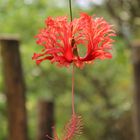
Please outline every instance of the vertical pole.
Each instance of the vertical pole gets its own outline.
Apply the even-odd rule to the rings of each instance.
[[[38,127],[37,140],[51,140],[45,136],[47,135],[50,137],[53,137],[52,126],[54,126],[54,103],[52,102],[45,101],[41,100],[40,102],[39,100],[38,107]]]
[[[134,43],[132,46],[132,55],[133,63],[134,79],[134,114],[133,118],[134,118],[135,138],[136,140],[140,140],[140,42],[136,42],[138,43]]]
[[[5,91],[7,99],[7,103],[8,123],[8,140],[27,140],[27,120],[25,104],[25,84],[24,82],[22,70],[20,57],[19,46],[19,41],[17,38],[9,37],[0,37],[0,42],[2,59],[3,69],[3,73],[4,81]]]

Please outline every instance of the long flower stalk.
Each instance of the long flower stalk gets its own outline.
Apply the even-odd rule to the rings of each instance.
[[[72,114],[75,115],[75,111],[74,100],[75,102],[74,98],[75,94],[74,93],[74,65],[72,65]],[[71,23],[73,19],[72,9],[72,5],[71,0],[69,0],[69,5],[70,15]],[[74,38],[71,43],[73,48],[74,44],[74,42],[73,44],[74,40],[73,42]],[[71,30],[73,30],[72,28]]]
[[[75,111],[74,100],[75,102],[74,98],[75,94],[74,93],[74,65],[72,65],[72,114],[75,115]]]

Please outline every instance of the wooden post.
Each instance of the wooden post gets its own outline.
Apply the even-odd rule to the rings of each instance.
[[[133,118],[134,118],[135,138],[136,140],[140,140],[140,41],[138,42],[133,44],[132,47],[132,56],[133,62],[134,78],[134,93],[135,91],[134,96],[134,114]]]
[[[8,121],[8,140],[27,140],[27,119],[25,105],[25,87],[22,70],[20,57],[19,46],[19,39],[12,37],[4,37],[0,36],[0,42],[2,59],[3,69],[3,75],[4,79],[5,89],[7,99],[7,103]]]
[[[50,136],[51,137],[53,136],[52,127],[53,125],[54,127],[54,104],[53,102],[49,102],[41,100],[40,102],[39,100],[38,107],[38,127],[37,140],[51,140],[47,138],[46,135]]]

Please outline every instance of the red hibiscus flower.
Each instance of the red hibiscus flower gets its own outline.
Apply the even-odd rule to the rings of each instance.
[[[82,67],[85,63],[89,63],[94,62],[95,59],[102,59],[111,58],[112,56],[110,52],[108,51],[110,50],[112,45],[113,39],[110,37],[115,36],[115,32],[113,30],[111,25],[106,22],[103,18],[94,18],[90,16],[85,13],[82,13],[80,17],[81,18],[75,18],[72,22],[68,22],[68,21],[67,17],[58,17],[54,19],[50,17],[49,16],[45,22],[46,27],[44,29],[40,30],[39,34],[36,36],[38,45],[43,46],[41,53],[36,54],[35,52],[32,58],[34,61],[35,59],[37,64],[39,64],[43,61],[46,60],[50,60],[53,64],[55,61],[58,65],[63,66],[68,66],[72,63],[73,63],[78,67]],[[85,56],[80,56],[79,51],[82,47],[86,47],[86,52]]]

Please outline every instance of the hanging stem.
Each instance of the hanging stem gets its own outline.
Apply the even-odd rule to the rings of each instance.
[[[75,115],[75,111],[74,102],[74,65],[73,63],[72,70],[72,114]],[[71,23],[73,19],[72,13],[72,9],[71,0],[69,0],[69,4],[70,14]],[[73,43],[72,41],[72,48],[74,44]],[[71,29],[72,31],[72,28]]]
[[[71,22],[73,18],[72,13],[72,9],[71,0],[69,0],[69,6],[70,12],[70,16]]]
[[[75,112],[74,101],[74,65],[73,63],[72,70],[72,113],[74,116]]]

